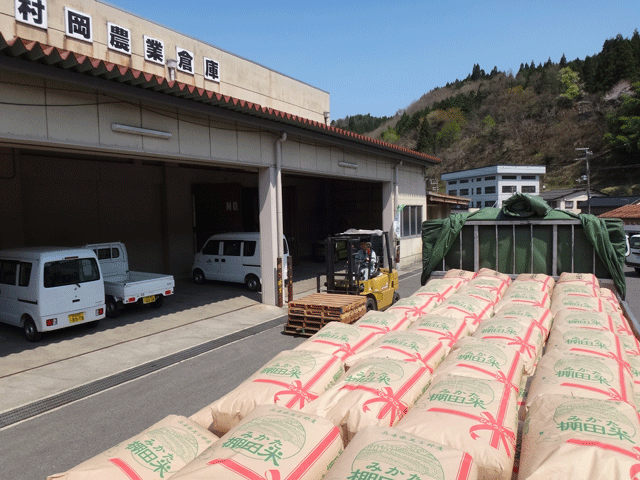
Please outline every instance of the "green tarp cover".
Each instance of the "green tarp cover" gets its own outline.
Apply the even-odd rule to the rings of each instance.
[[[626,240],[622,221],[618,219],[601,219],[592,215],[584,214],[577,215],[566,211],[553,209],[540,197],[523,194],[516,194],[504,202],[501,209],[489,207],[470,213],[454,213],[449,218],[424,221],[422,227],[422,237],[423,247],[422,254],[423,268],[421,280],[422,286],[426,283],[431,273],[442,260],[459,238],[459,234],[465,223],[469,220],[493,221],[526,220],[581,220],[583,234],[593,248],[612,279],[620,296],[624,299],[626,292],[626,283],[623,269],[626,250]],[[537,254],[548,255],[547,239],[536,239],[536,242],[544,244]],[[586,264],[586,260],[575,257],[576,264],[581,260]],[[578,255],[578,247],[573,255]],[[535,272],[549,274],[551,272]],[[558,250],[563,246],[559,245]]]

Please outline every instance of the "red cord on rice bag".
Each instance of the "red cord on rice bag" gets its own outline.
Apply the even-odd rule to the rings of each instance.
[[[519,319],[509,318],[494,318],[486,320],[480,324],[472,336],[478,338],[493,342],[500,342],[519,352],[522,358],[525,374],[532,374],[538,359],[542,354],[543,347],[546,339],[536,324],[531,322],[527,323]]]
[[[431,374],[428,368],[418,364],[387,358],[367,358],[353,365],[338,383],[304,408],[304,411],[326,418],[340,427],[346,446],[358,431],[370,425],[393,426],[401,419],[429,385]]]
[[[610,289],[600,287],[600,296],[607,301],[618,311],[622,314],[622,308],[618,299],[615,293]]]
[[[500,381],[517,393],[524,372],[524,368],[521,356],[515,349],[503,344],[472,337],[468,337],[460,340],[434,373],[434,380],[442,376],[453,375]]]
[[[486,302],[483,302],[475,298],[460,294],[455,294],[449,298],[441,305],[431,312],[432,314],[437,315],[463,319],[468,323],[471,331],[475,331],[479,323],[493,315],[494,307]]]
[[[555,281],[552,277],[545,274],[523,274],[525,273],[519,275],[512,283],[512,285],[517,282],[520,283],[534,283],[539,285],[541,290],[546,291],[550,295],[555,285]]]
[[[425,285],[416,291],[412,296],[421,296],[434,297],[435,306],[441,303],[447,298],[455,293],[466,283],[459,279],[432,279]]]
[[[500,297],[505,293],[509,286],[510,282],[505,280],[498,277],[490,276],[478,276],[468,282],[469,283],[465,286],[470,287],[482,288],[490,291],[494,293],[499,297]]]
[[[500,294],[494,291],[487,289],[479,287],[473,286],[469,284],[458,291],[458,294],[464,295],[475,298],[481,301],[489,303],[491,306],[495,306],[498,302],[500,298]]]
[[[507,318],[516,319],[525,324],[534,323],[543,335],[545,342],[553,322],[553,317],[550,310],[542,307],[538,307],[516,303],[504,305],[492,318]]]
[[[190,418],[211,431],[219,435],[224,435],[258,405],[274,404],[298,411],[315,399],[338,380],[345,370],[342,361],[334,355],[317,351],[289,350],[280,353],[232,391],[195,413]]]
[[[468,323],[462,318],[458,318],[448,317],[430,314],[419,318],[408,328],[408,332],[415,330],[421,334],[430,336],[435,338],[443,344],[448,354],[451,348],[461,339],[470,335],[470,328]]]
[[[222,438],[172,478],[178,480],[206,480],[215,479],[234,480],[320,480],[326,473],[329,467],[342,452],[343,444],[338,428],[323,418],[276,406],[268,406],[264,405],[256,408]]]
[[[470,454],[478,466],[478,478],[486,480],[511,480],[516,443],[517,421],[517,403],[514,389],[499,381],[451,375],[436,378],[420,400],[398,424],[396,428],[416,436],[447,445]]]
[[[505,305],[514,303],[549,309],[551,304],[550,296],[546,292],[542,292],[519,290],[513,290],[505,293],[495,307],[495,312],[498,313]]]
[[[588,273],[577,273],[563,272],[556,283],[556,286],[558,283],[571,282],[589,284],[593,285],[599,288],[600,287],[598,278],[594,274]]]
[[[538,398],[531,406],[524,428],[519,469],[519,479],[543,480],[556,479],[604,480],[619,479],[636,479],[640,470],[640,457],[638,447],[640,443],[640,425],[637,412],[629,404],[607,400],[586,399],[555,395],[546,395]]]
[[[436,367],[440,364],[448,352],[448,349],[437,339],[413,330],[415,331],[397,331],[387,333],[379,337],[377,341],[370,346],[358,353],[348,358],[345,363],[348,370],[356,363],[361,360],[372,357],[389,358],[410,362],[414,362],[418,365],[425,366],[432,374]]]
[[[557,312],[564,310],[591,311],[605,312],[604,300],[599,297],[595,298],[571,296],[569,295],[561,295],[554,298],[550,308],[555,318]]]
[[[323,480],[389,479],[408,480],[428,480],[432,479],[445,480],[477,480],[477,467],[471,456],[464,452],[387,427],[369,426],[357,434],[328,472]]]
[[[594,356],[569,353],[564,350],[554,349],[546,352],[539,363],[531,384],[526,402],[527,408],[540,396],[544,395],[555,394],[586,398],[607,399],[627,402],[635,407],[632,371],[625,368],[620,369],[617,361],[603,356]]]
[[[406,328],[419,317],[427,314],[433,311],[444,299],[436,296],[414,295],[400,300],[388,308],[385,312],[385,314],[393,315],[398,321],[402,321]]]
[[[47,480],[93,480],[98,479],[121,480],[159,480],[171,477],[217,441],[218,437],[196,423],[182,416],[170,415],[137,435],[63,473],[49,476]]]
[[[592,297],[596,298],[600,297],[600,289],[592,284],[588,284],[572,282],[566,282],[564,283],[560,283],[556,285],[552,293],[552,301],[559,296],[564,295],[586,297]]]
[[[378,334],[370,329],[363,329],[356,326],[338,322],[330,322],[315,334],[296,347],[294,350],[299,350],[318,351],[334,355],[344,361],[345,359],[376,341]]]
[[[507,287],[511,283],[512,279],[511,279],[510,275],[506,274],[487,268],[481,268],[475,275],[474,279],[481,277],[495,278],[501,280],[507,284]]]
[[[424,285],[427,286],[431,285],[436,286],[448,285],[453,286],[456,290],[467,283],[468,283],[469,279],[458,277],[452,277],[446,278],[432,278]]]
[[[401,312],[390,312],[391,306],[387,311],[383,312],[373,310],[369,311],[354,323],[354,325],[363,329],[374,332],[378,334],[383,334],[390,331],[402,330],[406,330],[413,320],[411,318],[411,310],[415,307],[408,307]]]
[[[447,279],[450,278],[459,278],[467,280],[470,280],[474,278],[476,274],[475,272],[458,269],[453,269],[446,271],[443,278]]]

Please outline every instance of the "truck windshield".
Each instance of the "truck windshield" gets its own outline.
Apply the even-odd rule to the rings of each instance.
[[[49,288],[77,284],[99,280],[100,276],[98,265],[96,260],[92,258],[84,258],[80,259],[70,259],[44,263],[44,287]]]

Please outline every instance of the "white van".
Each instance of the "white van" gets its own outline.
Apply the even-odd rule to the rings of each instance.
[[[87,249],[71,249],[52,247],[36,247],[6,250],[0,251],[0,321],[21,327],[27,340],[34,342],[39,340],[42,332],[63,328],[80,323],[95,322],[105,317],[105,297],[104,286],[100,268],[95,253]]]
[[[214,280],[243,283],[252,291],[259,291],[261,284],[260,243],[260,232],[245,232],[243,233],[229,233],[213,235],[206,242],[200,252],[195,255],[194,264],[192,268],[192,275],[195,283],[201,284],[208,280]],[[286,268],[289,250],[286,238],[283,237],[284,250],[283,261],[283,277],[286,276]]]

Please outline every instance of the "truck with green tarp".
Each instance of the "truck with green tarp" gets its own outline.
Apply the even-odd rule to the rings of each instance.
[[[623,269],[625,257],[628,247],[623,222],[619,219],[603,219],[587,214],[577,214],[552,208],[540,197],[518,193],[506,200],[501,208],[489,207],[473,212],[454,213],[447,218],[424,221],[422,227],[422,268],[421,284],[425,285],[431,276],[439,276],[449,269],[459,269],[473,271],[488,268],[515,276],[522,273],[543,273],[557,278],[562,272],[583,273],[594,273],[598,278],[611,285],[623,302],[626,295],[626,283]],[[634,317],[627,309],[628,316]]]

